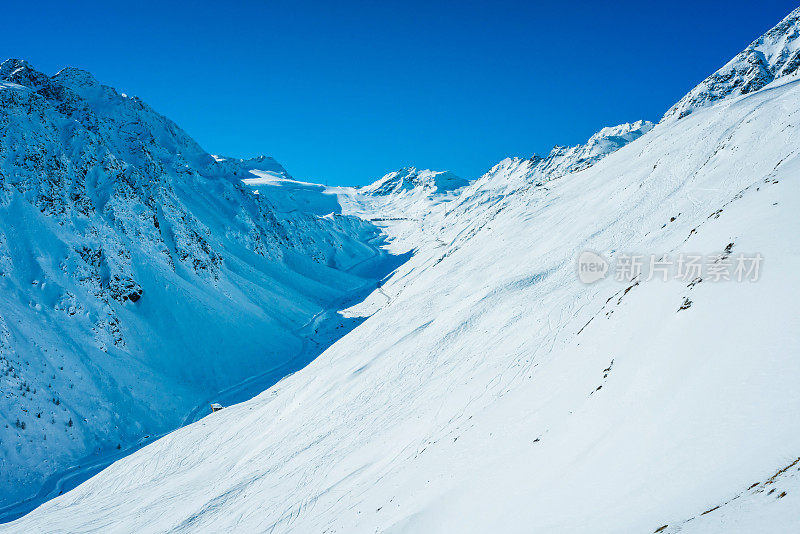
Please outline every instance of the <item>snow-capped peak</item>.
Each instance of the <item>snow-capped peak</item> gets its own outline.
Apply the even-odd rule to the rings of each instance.
[[[796,74],[800,63],[800,6],[779,23],[752,43],[722,67],[694,88],[677,103],[664,115],[664,119],[675,117],[679,119],[688,115],[695,109],[707,106],[728,97],[744,95],[760,89],[777,79]]]
[[[448,171],[418,170],[414,167],[407,167],[387,174],[375,182],[363,188],[363,192],[376,195],[384,195],[412,190],[423,190],[428,193],[442,193],[451,191],[467,185],[468,181]]]
[[[44,74],[34,69],[26,60],[14,58],[11,58],[4,61],[0,65],[0,80],[14,83],[33,88],[40,87],[49,83],[49,78]]]
[[[0,63],[0,77],[5,79],[12,74],[17,71],[21,69],[28,69],[33,70],[29,63],[25,60],[17,58],[10,58]]]

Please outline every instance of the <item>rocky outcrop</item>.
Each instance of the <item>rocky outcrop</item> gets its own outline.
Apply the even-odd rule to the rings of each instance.
[[[679,119],[689,115],[695,110],[728,98],[749,94],[762,88],[777,79],[795,75],[800,65],[800,8],[797,8],[773,28],[757,39],[725,65],[694,88],[663,115],[665,119],[673,118]]]

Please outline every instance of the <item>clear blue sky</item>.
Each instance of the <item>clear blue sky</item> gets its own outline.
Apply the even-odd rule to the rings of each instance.
[[[35,67],[51,74],[67,64],[90,70],[102,82],[138,96],[182,126],[210,152],[232,156],[272,155],[298,178],[334,184],[363,184],[405,165],[449,170],[472,179],[505,156],[546,153],[554,145],[579,144],[601,127],[642,118],[656,121],[671,104],[797,6],[790,1],[621,2],[401,1],[197,1],[61,2],[4,3],[0,46],[3,56],[27,58]]]

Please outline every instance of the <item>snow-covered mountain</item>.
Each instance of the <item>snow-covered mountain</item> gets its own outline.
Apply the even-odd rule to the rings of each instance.
[[[407,167],[387,174],[375,182],[362,188],[363,192],[374,195],[386,195],[412,191],[423,191],[429,194],[445,193],[467,185],[467,181],[447,171],[418,170],[413,167]]]
[[[343,207],[343,212],[371,222],[382,228],[388,239],[387,249],[396,253],[405,253],[416,247],[422,239],[428,239],[430,227],[435,226],[442,215],[447,204],[458,196],[460,192],[470,182],[447,171],[418,170],[414,168],[405,168],[385,175],[371,184],[363,187],[342,187],[328,188],[329,192],[335,193],[338,203]]]
[[[555,146],[546,157],[508,158],[499,163],[488,172],[471,183],[448,172],[426,170],[404,169],[390,173],[370,185],[360,188],[329,188],[337,195],[345,213],[370,221],[383,228],[389,240],[388,249],[396,253],[403,253],[432,243],[439,247],[445,243],[443,234],[454,219],[461,217],[471,220],[471,228],[480,227],[492,219],[503,206],[521,192],[567,174],[588,168],[610,154],[651,130],[654,123],[642,120],[601,129],[584,144],[568,147]],[[472,234],[470,229],[465,231],[462,237]]]
[[[464,215],[471,214],[471,218],[479,224],[484,223],[493,218],[495,214],[518,195],[533,188],[541,187],[548,182],[571,173],[587,169],[605,157],[645,134],[653,128],[653,123],[642,120],[631,123],[627,123],[602,129],[593,135],[586,143],[570,147],[555,146],[546,157],[534,156],[527,159],[516,157],[504,159],[484,175],[467,187],[449,208],[450,211]]]
[[[368,318],[305,367],[248,402],[232,406],[174,432],[119,461],[86,483],[5,527],[8,532],[232,532],[762,532],[796,532],[800,507],[800,389],[800,326],[796,213],[800,210],[800,78],[787,74],[747,93],[734,90],[692,107],[692,114],[670,111],[655,128],[645,123],[614,128],[583,147],[555,150],[546,158],[505,160],[473,183],[431,201],[412,231],[407,217],[387,218],[386,213],[407,213],[407,203],[396,209],[361,190],[334,189],[345,211],[380,220],[395,250],[413,250],[413,255],[347,316]],[[668,282],[643,275],[609,276],[590,285],[579,282],[575,260],[588,250],[619,266],[636,254],[670,258],[699,255],[706,259],[701,276],[678,277],[673,263]],[[757,281],[715,280],[714,274],[740,254],[764,259]],[[788,43],[800,29],[796,11],[761,40]]]
[[[379,247],[378,229],[358,219],[341,215],[334,197],[318,189],[300,189],[289,208],[278,187],[267,186],[256,197],[241,180],[267,173],[290,184],[290,175],[270,157],[242,160],[212,157],[175,124],[143,103],[96,81],[89,73],[69,67],[50,77],[18,59],[0,64],[0,392],[0,509],[43,491],[49,495],[62,472],[99,462],[192,419],[223,391],[255,375],[263,376],[250,384],[251,396],[307,362],[353,324],[341,321],[328,311],[373,288],[387,256]],[[305,206],[328,206],[325,214]],[[328,328],[340,328],[328,337]]]
[[[791,13],[776,26],[753,42],[744,50],[694,88],[665,114],[665,118],[672,117],[682,118],[699,108],[709,105],[728,97],[745,95],[762,88],[779,78],[795,75],[800,65],[800,7]]]
[[[555,146],[546,157],[534,156],[528,159],[516,157],[507,158],[499,163],[483,176],[474,182],[461,197],[461,203],[475,197],[489,197],[493,199],[511,194],[590,167],[608,155],[650,131],[654,125],[648,121],[640,120],[633,123],[627,123],[602,129],[596,133],[584,144],[568,147]]]

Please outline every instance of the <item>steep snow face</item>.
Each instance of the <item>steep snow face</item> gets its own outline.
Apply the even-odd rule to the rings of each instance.
[[[417,170],[413,166],[396,171],[387,174],[372,184],[362,188],[364,193],[376,195],[386,195],[414,190],[421,190],[427,193],[445,193],[467,185],[467,181],[447,171]]]
[[[270,369],[257,392],[303,364],[331,342],[321,335],[310,345],[312,333],[326,330],[327,309],[345,304],[362,290],[372,288],[386,256],[379,248],[377,229],[355,218],[341,215],[331,196],[318,189],[297,190],[292,211],[278,194],[273,205],[269,187],[256,196],[240,180],[262,171],[290,182],[289,174],[272,159],[234,160],[212,157],[177,126],[138,99],[122,95],[82,70],[67,68],[50,78],[19,59],[0,64],[0,391],[0,509],[47,487],[45,479],[75,464],[84,465],[190,420],[197,406],[214,399],[217,392]],[[328,205],[326,216],[303,206]],[[344,322],[338,333],[354,325]]]
[[[744,95],[760,89],[777,79],[796,75],[800,64],[800,10],[798,7],[777,25],[757,39],[720,69],[704,80],[677,103],[665,114],[664,118],[683,118],[697,108],[707,106],[725,98]]]
[[[433,532],[707,532],[796,531],[797,516],[800,390],[800,327],[796,215],[800,207],[800,80],[786,79],[742,98],[723,101],[677,121],[668,121],[589,167],[557,178],[535,171],[536,162],[508,159],[448,203],[440,232],[350,314],[370,317],[306,367],[252,400],[220,411],[173,433],[117,463],[77,489],[51,501],[8,527],[8,532],[60,531]],[[737,252],[762,254],[765,262],[758,282],[715,281],[711,278],[617,281],[613,276],[588,286],[577,281],[576,257],[587,248],[619,262],[625,254],[712,254],[713,266]]]

